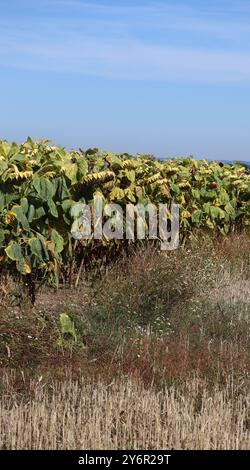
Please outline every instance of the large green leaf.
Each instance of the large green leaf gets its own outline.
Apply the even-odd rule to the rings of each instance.
[[[58,211],[56,205],[52,199],[48,199],[47,203],[49,208],[49,210],[52,216],[56,218],[58,218]]]
[[[25,230],[29,230],[30,228],[28,220],[26,216],[23,211],[22,207],[17,205],[15,206],[13,206],[12,211],[16,216],[18,223],[20,223]]]
[[[64,246],[64,241],[62,236],[54,229],[53,229],[51,233],[51,240],[54,242],[55,246],[55,252],[56,254],[60,254],[63,250]]]
[[[0,175],[8,168],[8,164],[7,161],[3,160],[0,159]]]
[[[17,242],[13,241],[11,241],[5,250],[6,253],[9,259],[10,259],[13,261],[21,261],[23,258],[21,247]]]
[[[43,177],[34,176],[33,181],[33,185],[39,196],[39,197],[45,201],[53,198],[56,192],[57,186],[55,182],[51,181],[47,178],[42,176]]]
[[[30,247],[31,251],[32,254],[38,258],[38,259],[43,260],[44,250],[43,244],[39,238],[34,237],[34,238],[29,239],[28,243]]]

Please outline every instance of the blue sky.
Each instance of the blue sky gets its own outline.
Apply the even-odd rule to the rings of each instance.
[[[0,25],[0,88],[1,92],[0,137],[20,142],[30,135],[35,138],[47,137],[65,146],[86,148],[92,146],[119,152],[152,153],[160,157],[193,154],[197,157],[250,160],[250,0],[153,0],[114,1],[110,0],[1,0]]]

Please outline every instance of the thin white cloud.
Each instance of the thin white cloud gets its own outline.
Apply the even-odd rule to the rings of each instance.
[[[42,16],[33,12],[30,18],[24,15],[19,22],[3,16],[0,20],[0,66],[21,67],[31,69],[41,69],[130,80],[168,80],[210,82],[250,82],[250,51],[249,46],[250,26],[243,17],[233,22],[231,17],[215,19],[211,13],[205,12],[201,9],[196,12],[188,6],[158,3],[146,3],[142,6],[124,5],[103,5],[77,0],[47,0],[43,5],[46,11]],[[68,8],[69,16],[57,11],[50,15],[52,6]],[[74,6],[82,12],[77,14],[70,6]],[[223,41],[218,42],[218,36],[223,36]],[[203,45],[197,38],[197,33]]]
[[[95,38],[83,38],[76,35],[62,44],[56,41],[52,44],[47,40],[32,42],[18,42],[5,39],[0,41],[0,65],[7,65],[30,68],[36,68],[80,74],[131,80],[151,80],[210,81],[214,82],[218,81],[249,82],[250,78],[250,54],[220,51],[196,50],[189,48],[145,44],[135,41],[125,42],[101,41]]]
[[[209,9],[204,6],[203,2],[198,2],[196,9],[193,4],[188,2],[157,2],[147,1],[140,3],[118,3],[113,4],[94,1],[74,0],[47,0],[48,4],[60,7],[65,7],[69,14],[72,13],[84,15],[90,15],[97,20],[115,20],[122,27],[135,27],[152,29],[156,28],[167,29],[175,29],[185,31],[197,31],[220,36],[226,35],[232,37],[235,32],[241,35],[245,33],[250,34],[250,25],[249,18],[245,16],[250,12],[250,5],[240,1],[227,0],[215,1],[210,0],[213,7]],[[232,18],[232,12],[242,13],[241,17]]]

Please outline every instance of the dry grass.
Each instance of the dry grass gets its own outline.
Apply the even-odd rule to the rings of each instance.
[[[250,445],[250,436],[247,393],[240,393],[230,377],[222,388],[215,384],[212,391],[206,382],[196,378],[185,380],[179,387],[173,386],[157,392],[152,386],[146,389],[141,382],[129,378],[106,385],[99,381],[94,383],[88,381],[74,382],[69,379],[63,382],[45,385],[42,380],[27,385],[25,397],[14,393],[11,385],[14,374],[6,374],[3,381],[0,403],[0,449],[171,449],[248,449]]]
[[[229,260],[236,262],[242,263],[242,261],[247,262],[249,267],[250,263],[250,232],[234,233],[226,237],[223,237],[216,241],[214,245],[218,256],[223,257]]]
[[[249,393],[250,349],[250,239],[248,234],[235,235],[213,242],[209,240],[187,245],[172,253],[163,254],[149,249],[142,250],[133,257],[121,259],[107,270],[102,279],[87,278],[80,283],[78,289],[61,286],[58,291],[45,287],[38,296],[35,306],[31,306],[20,285],[8,278],[3,279],[0,295],[1,320],[0,325],[0,401],[0,448],[27,449],[69,449],[73,448],[92,449],[160,449],[164,448],[201,449],[250,449]],[[77,330],[79,339],[76,344],[58,341],[62,338],[58,317],[64,311],[70,316]]]

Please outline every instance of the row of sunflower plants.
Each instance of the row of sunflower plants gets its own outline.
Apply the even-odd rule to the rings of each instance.
[[[25,275],[36,273],[59,282],[60,274],[70,276],[74,267],[79,261],[88,259],[92,252],[95,256],[107,257],[107,252],[114,253],[114,245],[122,245],[122,241],[93,240],[77,241],[72,238],[71,229],[73,221],[79,214],[79,203],[86,203],[92,207],[95,195],[101,195],[104,204],[114,202],[124,206],[128,204],[165,204],[178,203],[180,210],[180,229],[183,238],[201,231],[207,231],[214,235],[218,233],[225,235],[231,231],[250,226],[250,175],[248,169],[242,164],[225,164],[216,162],[198,161],[191,157],[160,161],[149,155],[140,155],[132,156],[128,154],[116,155],[112,153],[100,152],[96,149],[69,151],[62,147],[52,145],[46,140],[34,142],[29,137],[26,142],[19,144],[0,141],[0,261],[2,270],[11,269]]]

